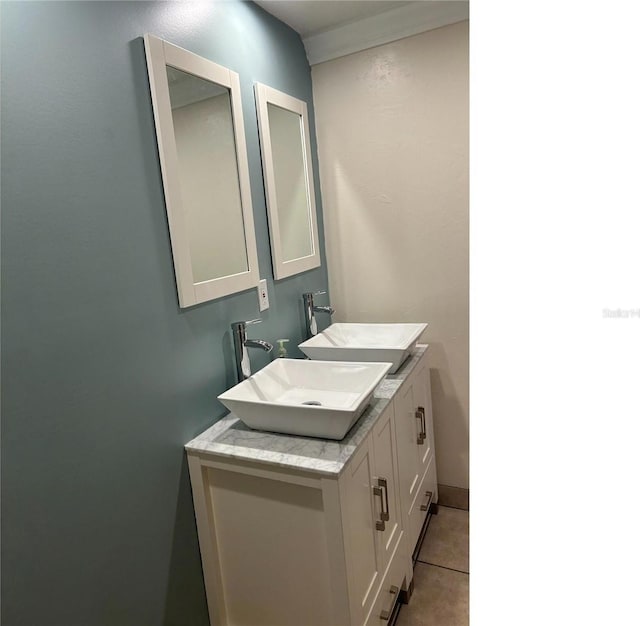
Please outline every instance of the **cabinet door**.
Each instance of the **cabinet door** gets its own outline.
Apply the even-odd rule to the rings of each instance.
[[[429,367],[427,355],[425,356],[413,375],[413,388],[415,407],[416,412],[423,413],[423,418],[417,421],[420,429],[424,436],[422,445],[418,446],[418,454],[421,473],[425,470],[430,459],[434,454],[434,447],[432,425],[432,415],[430,382]]]
[[[421,477],[418,456],[418,449],[419,420],[415,417],[416,406],[413,386],[410,379],[399,390],[394,400],[396,436],[397,440],[400,499],[403,515],[408,516],[415,498]]]
[[[379,504],[375,500],[373,490],[375,486],[373,478],[375,474],[372,440],[369,436],[345,468],[345,473],[340,480],[340,497],[343,509],[343,524],[349,591],[349,601],[353,624],[363,624],[373,604],[384,572],[379,555],[379,531],[376,527],[375,520],[379,519]]]
[[[374,469],[375,473],[373,477],[375,502],[375,521],[378,526],[378,548],[382,570],[385,571],[402,536],[402,530],[396,472],[395,473],[396,449],[393,406],[389,405],[387,409],[375,425],[372,433],[374,456]]]

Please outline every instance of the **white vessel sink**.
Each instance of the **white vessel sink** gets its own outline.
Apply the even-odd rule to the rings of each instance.
[[[375,324],[335,323],[314,337],[297,346],[311,359],[342,361],[375,362],[392,362],[390,373],[395,373],[414,348],[420,336],[429,324],[424,323],[414,324]]]
[[[375,388],[391,368],[391,363],[330,362],[280,358],[275,360],[251,377],[218,396],[219,400],[250,428],[275,432],[341,440],[357,420],[369,403]]]

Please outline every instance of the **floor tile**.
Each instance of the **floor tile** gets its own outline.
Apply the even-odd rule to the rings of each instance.
[[[443,485],[438,485],[438,500],[441,505],[467,510],[469,510],[469,490],[460,488]]]
[[[402,605],[397,621],[395,626],[469,626],[469,575],[440,567],[417,563],[414,572],[414,591],[408,605]]]
[[[458,570],[469,573],[469,512],[440,505],[438,515],[432,515],[422,547],[417,560],[430,564]]]

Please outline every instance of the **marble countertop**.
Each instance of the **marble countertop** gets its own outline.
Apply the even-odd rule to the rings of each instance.
[[[359,419],[348,432],[345,438],[339,441],[259,431],[249,428],[231,412],[184,446],[190,453],[262,463],[273,466],[302,470],[335,477],[339,475],[359,446],[364,440],[403,382],[409,376],[428,347],[419,344],[414,352],[395,374],[389,375],[375,389],[372,401]]]

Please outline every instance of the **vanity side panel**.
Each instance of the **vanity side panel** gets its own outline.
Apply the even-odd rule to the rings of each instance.
[[[216,544],[226,616],[226,624],[237,626],[271,625],[276,626],[324,626],[335,623],[332,614],[332,595],[328,543],[321,485],[316,488],[225,470],[208,468],[206,473],[216,537]]]
[[[211,626],[219,626],[226,623],[224,599],[222,592],[222,582],[220,574],[220,565],[216,545],[215,531],[212,506],[209,497],[209,491],[206,487],[207,471],[202,464],[199,456],[195,454],[187,454],[199,544],[207,601],[209,618]]]
[[[331,569],[330,582],[332,594],[333,616],[332,624],[352,624],[357,623],[351,616],[347,560],[347,552],[343,527],[343,512],[344,504],[340,499],[340,482],[334,479],[322,478],[322,485],[324,502],[326,533],[328,544],[328,553]]]
[[[433,414],[432,395],[430,377],[430,361],[428,351],[424,358],[426,371],[424,375],[425,377],[426,408],[427,436],[429,440],[432,451],[432,457],[433,461],[430,473],[430,480],[433,497],[432,502],[437,503],[439,498],[437,485],[438,483],[437,477],[436,454],[436,445],[434,431],[434,423]]]

